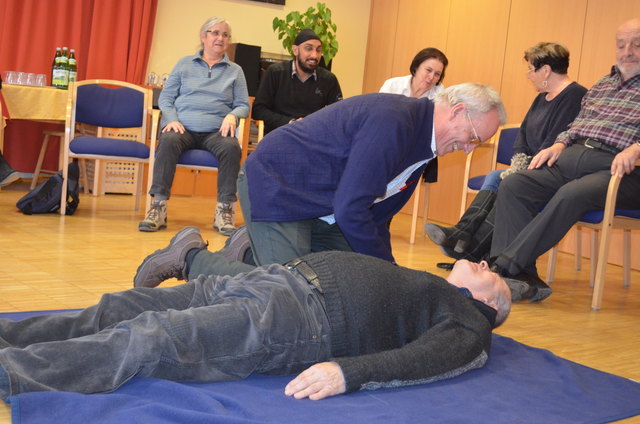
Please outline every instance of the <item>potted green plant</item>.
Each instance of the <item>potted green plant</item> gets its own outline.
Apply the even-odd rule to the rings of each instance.
[[[278,39],[282,40],[283,47],[293,56],[292,46],[296,37],[301,30],[307,28],[312,29],[321,40],[323,47],[323,57],[325,64],[329,67],[331,61],[338,51],[338,42],[335,36],[337,26],[331,20],[331,10],[323,3],[317,2],[317,9],[311,6],[303,14],[297,11],[293,11],[288,14],[285,19],[274,18],[273,23],[273,30],[278,34]]]

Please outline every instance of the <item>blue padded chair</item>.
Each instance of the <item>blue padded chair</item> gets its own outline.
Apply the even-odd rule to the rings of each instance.
[[[467,208],[467,195],[470,193],[475,193],[479,191],[484,182],[486,175],[470,177],[471,166],[474,154],[478,148],[493,147],[493,156],[490,171],[497,170],[497,164],[509,166],[513,155],[513,147],[521,124],[511,124],[500,127],[492,139],[487,142],[482,144],[475,149],[467,156],[465,168],[460,216],[462,216]]]
[[[178,160],[177,167],[200,171],[213,171],[217,172],[218,168],[218,160],[215,155],[206,150],[200,149],[189,149],[182,153]],[[246,125],[250,122],[242,117],[239,121],[236,131],[236,137],[242,149],[242,161],[247,157],[248,136],[245,138],[246,130]],[[155,125],[159,126],[160,122],[160,115],[159,111],[154,111],[154,119]],[[151,203],[151,195],[147,193],[146,210],[149,210]],[[152,178],[152,174],[148,175]]]
[[[631,230],[640,230],[640,210],[616,209],[615,206],[620,182],[622,177],[618,175],[613,175],[608,186],[607,196],[604,210],[591,211],[583,215],[581,219],[576,224],[576,268],[580,270],[579,259],[581,255],[581,227],[592,228],[591,243],[590,285],[594,288],[592,299],[592,309],[600,310],[606,274],[606,268],[611,237],[611,230],[616,229],[623,229],[623,284],[626,288],[630,283],[630,274]],[[551,282],[553,278],[557,256],[557,245],[551,249],[547,272],[547,281]],[[598,248],[597,231],[601,233],[599,246]],[[640,166],[640,160],[636,162],[636,166]]]
[[[211,152],[201,149],[191,149],[182,153],[179,158],[177,166],[189,169],[204,170],[217,170],[218,164],[218,159]],[[247,149],[245,145],[249,142],[246,141],[244,136],[245,132],[245,124],[246,120],[243,118],[240,120],[236,130],[236,137],[243,150],[242,159],[246,158],[246,151]],[[259,134],[258,141],[263,137]]]
[[[96,160],[96,168],[101,160],[137,163],[135,196],[136,200],[135,209],[139,209],[144,163],[149,163],[149,176],[153,171],[153,160],[155,153],[155,143],[146,144],[148,133],[148,121],[152,121],[152,130],[149,138],[153,140],[157,131],[157,120],[152,119],[152,95],[150,90],[133,84],[112,80],[83,80],[70,85],[68,97],[63,154],[63,163],[64,181],[60,213],[65,214],[66,204],[65,200],[68,164],[72,158]],[[77,132],[77,128],[89,126],[96,129],[89,132]],[[152,181],[148,177],[148,187]]]
[[[189,169],[202,170],[213,170],[217,171],[218,165],[218,160],[214,154],[202,149],[191,149],[182,153],[178,160],[177,166]],[[236,130],[236,136],[243,152],[242,157],[242,162],[246,158],[248,147],[249,137],[245,137],[246,126],[249,122],[247,119],[243,118],[239,120]],[[263,130],[260,130],[261,125],[263,127],[262,121],[256,121],[256,125],[258,125],[258,134],[257,143],[263,138]]]
[[[178,160],[177,166],[189,169],[200,170],[217,171],[218,165],[218,160],[215,155],[206,150],[200,149],[189,149],[182,153]],[[244,118],[240,120],[236,129],[236,137],[242,149],[243,147],[245,120]],[[247,156],[243,151],[243,158]]]

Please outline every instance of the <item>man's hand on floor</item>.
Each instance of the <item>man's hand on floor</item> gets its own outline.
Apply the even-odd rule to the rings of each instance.
[[[301,373],[285,386],[285,395],[289,396],[293,396],[297,399],[308,398],[312,400],[319,400],[328,397],[340,394],[345,392],[346,388],[345,380],[339,365],[333,362],[324,362],[313,365]]]

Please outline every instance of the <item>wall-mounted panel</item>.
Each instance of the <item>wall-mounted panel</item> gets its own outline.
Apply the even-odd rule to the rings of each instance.
[[[509,19],[510,0],[486,0],[480,1],[452,0],[447,41],[446,52],[450,62],[450,70],[447,76],[449,85],[464,82],[478,82],[491,85],[499,91],[501,79]]]
[[[640,0],[617,0],[613,2],[606,0],[589,0],[586,14],[584,34],[584,47],[580,64],[579,81],[588,88],[610,71],[611,67],[616,62],[615,53],[615,37],[616,29],[624,22],[635,17],[640,17]]]
[[[537,95],[527,78],[526,72],[528,68],[523,58],[525,50],[539,42],[555,42],[563,45],[570,50],[570,61],[569,76],[574,79],[578,77],[584,29],[584,21],[587,5],[587,0],[567,0],[560,2],[556,0],[539,0],[534,2],[516,1],[512,2],[502,80],[501,95],[506,106],[510,123],[521,122],[535,97]]]
[[[378,92],[383,82],[391,76],[393,63],[394,51],[396,47],[396,38],[395,38],[399,0],[373,0],[371,4],[370,19],[370,29],[368,39],[362,93],[369,93]]]
[[[500,88],[508,26],[510,0],[485,0],[481,1],[451,0],[451,7],[447,39],[446,52],[449,62],[445,84],[448,86],[464,82],[478,82],[491,85],[497,90]],[[458,219],[460,207],[462,182],[466,156],[460,152],[439,158],[439,182],[432,185],[430,191],[431,199],[428,218],[449,223]],[[427,2],[433,5],[437,2]]]
[[[392,62],[392,73],[389,77],[408,75],[410,63],[417,52],[427,47],[436,47],[447,55],[446,48],[451,5],[451,0],[444,0],[437,2],[429,2],[422,0],[400,0],[399,4],[396,35],[396,45]]]

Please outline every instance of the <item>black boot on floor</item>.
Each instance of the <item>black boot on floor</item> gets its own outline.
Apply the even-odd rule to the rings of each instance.
[[[496,192],[489,190],[480,190],[457,224],[453,227],[454,231],[452,237],[458,239],[453,249],[459,253],[463,253],[469,250],[468,247],[478,230],[483,224],[489,214],[492,210],[497,196]]]
[[[426,223],[425,226],[425,232],[427,235],[434,243],[442,248],[449,248],[453,249],[457,242],[457,239],[451,237],[455,231],[452,227],[445,227],[430,223]]]
[[[0,187],[4,187],[14,182],[20,178],[20,173],[11,167],[7,161],[6,161],[3,156],[0,152]]]
[[[468,245],[472,240],[477,229],[481,226],[492,209],[496,198],[496,193],[490,190],[481,190],[469,206],[455,226],[451,227],[446,227],[429,223],[425,224],[425,232],[436,245],[454,250],[458,253],[464,253]]]

